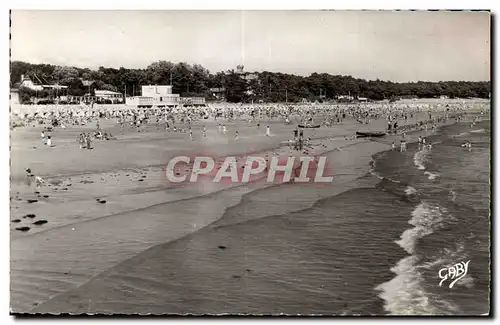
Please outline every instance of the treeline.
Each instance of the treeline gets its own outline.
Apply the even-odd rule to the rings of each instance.
[[[489,98],[491,82],[478,82],[458,81],[399,83],[378,80],[370,81],[346,76],[314,73],[306,77],[290,74],[269,72],[265,71],[248,75],[244,78],[233,70],[224,71],[213,74],[199,64],[175,63],[164,61],[154,62],[144,69],[108,68],[100,67],[95,70],[45,64],[32,64],[15,60],[11,64],[10,87],[17,87],[22,75],[29,75],[33,81],[51,84],[59,84],[68,86],[67,95],[82,96],[87,93],[93,94],[95,89],[110,90],[127,94],[127,96],[140,95],[141,85],[165,85],[172,84],[174,93],[184,96],[202,96],[209,100],[215,99],[210,88],[224,88],[224,97],[231,102],[285,102],[297,102],[305,99],[309,101],[322,101],[335,99],[339,96],[348,95],[376,100],[416,97],[421,98],[433,98],[445,95],[451,98]],[[85,85],[83,81],[94,81],[93,85]]]

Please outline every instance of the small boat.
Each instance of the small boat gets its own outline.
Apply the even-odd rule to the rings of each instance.
[[[356,134],[357,137],[383,137],[387,134],[384,132],[363,132],[357,131]]]
[[[298,127],[301,128],[320,128],[320,127],[319,123],[318,125],[313,125],[305,124],[307,125],[299,124]]]

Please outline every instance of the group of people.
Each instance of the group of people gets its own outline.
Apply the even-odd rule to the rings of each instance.
[[[392,134],[401,134],[418,129],[427,131],[430,127],[434,132],[438,124],[448,119],[452,115],[458,122],[464,113],[475,105],[482,105],[486,109],[487,103],[469,104],[460,103],[440,104],[427,104],[407,103],[350,103],[346,104],[334,103],[267,104],[245,104],[217,103],[209,104],[204,107],[189,107],[181,105],[169,108],[165,107],[130,107],[123,105],[116,105],[111,108],[97,105],[93,108],[89,106],[48,107],[42,112],[15,115],[26,125],[30,123],[53,124],[55,120],[59,126],[66,125],[84,125],[100,119],[114,119],[122,126],[122,133],[127,124],[141,131],[141,125],[156,123],[158,130],[163,122],[164,129],[169,131],[189,133],[190,138],[194,140],[192,125],[198,121],[223,119],[227,121],[236,120],[248,120],[250,125],[255,125],[260,129],[260,121],[268,121],[277,120],[287,124],[311,124],[313,119],[319,121],[323,126],[332,127],[349,119],[365,124],[378,119],[383,119],[387,121],[387,133]],[[90,134],[79,134],[78,141],[81,148],[91,148],[92,137]],[[228,129],[225,123],[219,123],[217,127],[219,134],[227,137]],[[408,120],[413,118],[418,113],[426,113],[427,118],[409,124]],[[41,139],[49,146],[53,146],[53,140],[50,134],[45,135],[43,130]],[[93,137],[108,139],[107,134],[100,132],[100,126]],[[270,126],[266,125],[265,136],[272,136]],[[204,124],[202,132],[202,138],[207,138],[207,130]],[[236,129],[233,136],[237,140],[241,136]],[[406,141],[402,141],[401,150],[405,151]]]
[[[83,133],[83,132],[78,135],[77,140],[80,149],[92,149],[92,138],[90,133]]]

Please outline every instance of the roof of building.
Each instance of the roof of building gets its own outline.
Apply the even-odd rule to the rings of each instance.
[[[121,93],[108,90],[95,90],[95,94],[98,95],[98,94],[101,95],[121,95]]]

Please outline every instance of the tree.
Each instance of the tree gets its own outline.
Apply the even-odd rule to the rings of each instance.
[[[89,91],[88,87],[82,87],[80,79],[94,81],[90,90],[95,89],[108,90],[132,94],[134,89],[139,93],[140,86],[150,84],[168,85],[172,76],[173,92],[185,96],[209,96],[211,88],[225,88],[228,101],[241,101],[262,100],[268,102],[285,101],[287,98],[289,102],[300,101],[304,98],[310,101],[332,99],[339,95],[366,97],[374,100],[403,97],[437,97],[444,95],[451,97],[473,97],[488,98],[491,91],[491,82],[470,82],[462,81],[397,83],[388,81],[356,79],[350,76],[333,75],[325,73],[313,73],[306,77],[296,75],[264,71],[256,74],[256,79],[246,80],[232,70],[219,72],[212,74],[202,66],[197,64],[191,65],[184,62],[175,64],[168,61],[155,61],[144,69],[129,69],[122,67],[120,69],[100,67],[96,70],[41,64],[32,64],[20,61],[13,61],[10,65],[10,87],[17,87],[22,75],[30,76],[35,81],[50,84],[57,83],[68,86],[68,94],[81,94]],[[28,90],[23,90],[24,98],[31,97]]]
[[[54,70],[53,75],[53,79],[58,83],[62,85],[69,85],[74,79],[78,78],[79,75],[77,69],[73,67],[65,67],[57,66]]]

